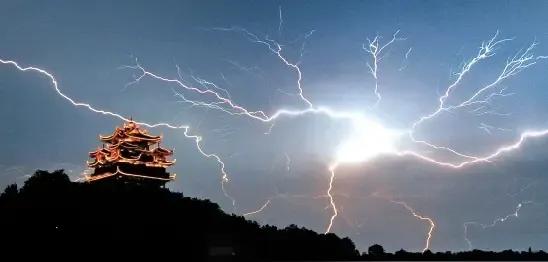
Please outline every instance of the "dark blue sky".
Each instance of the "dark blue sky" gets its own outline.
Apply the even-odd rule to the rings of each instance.
[[[225,160],[231,181],[226,188],[237,201],[236,208],[221,192],[219,168],[216,162],[199,154],[192,141],[184,137],[180,130],[157,128],[150,131],[164,134],[166,146],[175,148],[177,163],[173,170],[179,177],[170,187],[191,196],[213,199],[226,211],[240,214],[257,209],[268,199],[272,199],[269,208],[251,218],[260,222],[283,226],[294,223],[323,232],[331,214],[325,193],[329,176],[327,168],[337,147],[351,131],[346,122],[317,114],[278,120],[270,135],[265,135],[269,124],[177,102],[172,90],[177,86],[150,79],[125,88],[138,71],[119,68],[124,65],[134,65],[136,57],[147,69],[170,78],[177,78],[177,64],[186,79],[195,76],[211,81],[228,90],[234,101],[252,110],[262,110],[270,114],[281,108],[302,109],[304,105],[295,95],[296,74],[263,46],[252,43],[239,33],[213,30],[218,27],[242,27],[262,38],[268,36],[283,44],[285,56],[292,62],[298,61],[305,34],[315,29],[306,42],[300,65],[305,93],[315,105],[366,114],[388,128],[405,130],[419,117],[435,109],[440,95],[451,82],[462,65],[476,55],[481,44],[499,31],[499,38],[514,38],[497,48],[495,56],[477,66],[448,101],[453,104],[492,81],[504,66],[506,59],[537,41],[535,55],[548,55],[548,1],[208,1],[62,1],[0,1],[0,57],[43,68],[55,75],[63,92],[75,99],[146,122],[167,122],[191,125],[191,133],[203,135],[203,150],[216,153]],[[414,218],[403,207],[377,196],[381,194],[404,202],[437,221],[430,248],[436,250],[467,249],[462,223],[474,221],[485,225],[514,212],[520,202],[533,201],[520,209],[519,215],[484,229],[477,225],[469,228],[468,237],[476,249],[548,249],[548,197],[543,189],[548,186],[546,138],[529,139],[520,149],[486,163],[455,170],[432,165],[412,158],[381,156],[371,161],[340,167],[333,191],[340,210],[332,232],[351,237],[362,250],[376,242],[390,249],[422,250],[428,225]],[[24,181],[24,176],[36,169],[65,168],[75,179],[84,170],[88,152],[99,146],[97,135],[110,133],[121,121],[74,107],[54,92],[48,79],[36,73],[23,73],[8,65],[0,65],[0,134],[4,146],[0,153],[0,185]],[[548,128],[547,60],[539,62],[500,84],[512,96],[496,99],[495,108],[501,115],[474,116],[468,109],[445,115],[422,126],[416,134],[421,138],[471,154],[483,155],[516,140],[523,130]],[[374,80],[365,67],[370,58],[361,48],[366,41],[380,34],[386,42],[397,29],[404,39],[390,46],[378,69],[383,101],[372,111]],[[481,123],[502,128],[490,130],[491,134],[480,128]],[[283,21],[280,29],[279,10],[281,5]],[[437,152],[420,151],[437,157]]]

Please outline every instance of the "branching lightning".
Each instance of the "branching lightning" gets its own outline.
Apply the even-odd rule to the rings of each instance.
[[[434,230],[436,226],[434,221],[432,218],[422,215],[418,213],[411,207],[405,202],[401,201],[390,200],[391,202],[402,206],[408,211],[416,218],[420,220],[425,221],[429,224],[429,228],[426,237],[425,241],[425,245],[422,251],[424,252],[430,248],[430,244],[433,233]]]
[[[379,89],[379,81],[378,74],[379,64],[384,58],[384,50],[396,41],[403,40],[405,38],[398,38],[397,36],[400,30],[397,30],[393,35],[391,40],[384,44],[380,44],[381,37],[378,35],[373,38],[373,40],[367,39],[368,44],[362,44],[362,49],[371,56],[371,61],[366,63],[369,70],[369,72],[372,76],[374,80],[374,93],[376,97],[376,100],[373,107],[377,107],[380,102],[382,98]],[[407,54],[406,52],[406,58],[411,50],[410,48]]]
[[[232,27],[228,28],[218,27],[213,30],[222,31],[233,32],[237,32],[241,33],[251,42],[263,45],[271,52],[277,56],[281,62],[292,69],[297,73],[297,83],[298,95],[303,102],[310,108],[314,107],[312,103],[308,98],[305,97],[302,85],[302,72],[299,63],[293,63],[288,60],[283,54],[283,46],[276,41],[272,39],[267,36],[265,36],[264,40],[260,38],[256,35],[250,32],[246,29],[239,27]],[[305,35],[305,38],[308,38],[313,32],[312,30],[310,34]]]
[[[30,71],[38,73],[48,78],[57,94],[69,102],[76,107],[83,107],[93,112],[117,118],[124,121],[130,121],[130,119],[120,114],[96,108],[89,104],[76,101],[62,92],[59,88],[58,82],[54,75],[43,69],[37,67],[29,66],[25,67],[20,65],[16,61],[0,59],[0,63],[13,66],[18,70],[24,72]],[[206,153],[203,149],[200,143],[202,139],[202,137],[198,135],[194,135],[190,134],[190,127],[187,125],[175,125],[168,123],[155,123],[151,124],[144,122],[137,122],[137,123],[151,128],[160,127],[164,127],[172,129],[182,129],[185,137],[193,139],[198,150],[202,155],[208,158],[214,158],[219,163],[222,176],[221,185],[224,195],[232,200],[232,205],[235,206],[235,199],[229,195],[224,185],[229,181],[227,173],[225,169],[225,164],[218,155],[211,153]]]
[[[478,226],[482,229],[484,230],[488,228],[492,228],[501,223],[503,223],[512,218],[517,218],[519,217],[519,213],[522,207],[525,205],[533,203],[532,201],[525,201],[518,203],[518,204],[514,210],[514,212],[505,216],[495,218],[491,223],[487,224],[483,224],[478,222],[472,221],[466,222],[463,224],[464,232],[464,239],[466,242],[469,250],[473,249],[472,241],[469,239],[468,235],[469,227],[472,226]]]
[[[535,56],[532,52],[538,43],[534,42],[523,51],[519,51],[512,57],[508,58],[504,67],[500,72],[497,78],[490,83],[477,89],[474,93],[461,102],[454,105],[446,105],[446,101],[452,92],[461,82],[470,71],[474,65],[485,59],[492,57],[500,44],[513,40],[509,38],[497,40],[498,31],[489,41],[483,43],[476,56],[463,65],[461,71],[456,74],[456,80],[448,86],[444,94],[439,97],[439,104],[436,110],[431,113],[421,117],[413,123],[409,133],[411,140],[437,150],[443,150],[448,151],[467,160],[456,163],[452,163],[440,162],[430,158],[421,156],[413,152],[402,152],[403,155],[414,155],[424,160],[444,166],[459,168],[471,164],[481,162],[487,162],[503,153],[520,147],[524,140],[531,137],[537,137],[546,135],[548,130],[526,131],[521,134],[519,139],[516,143],[500,147],[490,154],[483,156],[473,156],[457,152],[457,151],[448,147],[435,145],[424,140],[419,140],[415,138],[414,133],[419,125],[438,116],[444,112],[452,111],[463,108],[476,107],[474,113],[489,106],[492,99],[498,96],[508,96],[513,94],[504,92],[506,88],[502,88],[500,91],[495,90],[504,80],[518,74],[525,69],[535,64],[542,59],[546,59],[546,56]],[[501,115],[495,111],[491,110],[483,113]]]
[[[333,193],[337,170],[347,163],[364,163],[380,155],[409,156],[443,167],[452,168],[461,168],[472,164],[489,162],[503,154],[519,148],[529,138],[548,136],[548,129],[530,130],[522,132],[516,141],[498,147],[491,152],[481,156],[460,152],[448,146],[437,145],[424,139],[415,138],[418,128],[425,122],[432,121],[444,113],[460,110],[465,110],[477,116],[489,115],[506,116],[493,107],[493,101],[497,98],[512,96],[500,85],[548,56],[536,56],[533,52],[538,43],[534,42],[508,59],[494,80],[485,85],[478,86],[471,95],[465,97],[452,104],[448,102],[458,87],[476,65],[494,56],[501,45],[514,39],[510,38],[498,39],[498,31],[489,40],[482,43],[476,55],[463,64],[453,80],[438,99],[437,107],[431,112],[419,117],[407,130],[396,130],[385,127],[368,116],[361,113],[342,111],[323,106],[314,105],[304,89],[301,65],[306,41],[312,34],[314,30],[305,35],[299,59],[295,62],[285,56],[284,45],[266,35],[262,38],[244,28],[238,27],[215,27],[212,31],[233,32],[243,35],[247,40],[263,47],[296,75],[296,96],[305,107],[296,111],[282,108],[270,113],[257,109],[250,109],[234,100],[228,90],[213,82],[191,74],[191,79],[196,86],[185,81],[181,69],[177,67],[177,77],[167,77],[147,69],[136,59],[134,65],[122,66],[126,69],[133,70],[138,74],[126,87],[140,83],[145,77],[174,85],[172,91],[180,102],[196,107],[211,109],[236,117],[244,117],[270,124],[270,134],[276,120],[282,117],[293,118],[311,114],[319,114],[334,120],[343,120],[351,123],[352,129],[348,138],[341,143],[328,168],[329,174],[328,186],[325,195],[329,201],[329,206],[332,211],[325,233],[330,232],[339,213]],[[398,37],[398,29],[389,41],[383,44],[379,35],[363,44],[362,48],[370,57],[367,68],[374,80],[373,92],[376,98],[372,107],[376,108],[382,99],[379,66],[386,54],[387,48],[395,42],[404,39]],[[229,181],[225,163],[218,154],[205,152],[201,145],[202,137],[191,133],[189,125],[176,125],[168,123],[155,123],[137,122],[151,128],[160,127],[183,130],[184,136],[193,140],[199,153],[205,157],[215,159],[220,167],[222,191],[235,208],[236,200],[226,191],[226,185]],[[76,107],[83,107],[92,112],[128,121],[128,118],[118,113],[96,108],[86,103],[76,101],[62,92],[54,75],[43,69],[31,66],[25,67],[14,61],[0,59],[0,63],[12,66],[23,72],[32,71],[49,79],[57,94]],[[425,146],[434,152],[448,152],[458,160],[443,161],[412,149],[400,148],[398,141],[406,134],[413,143]],[[417,219],[428,222],[429,227],[423,251],[429,249],[436,224],[431,218],[418,213],[405,202],[390,200],[396,204],[401,205]],[[468,226],[479,225],[484,229],[505,221],[511,217],[517,217],[521,207],[530,202],[523,202],[518,205],[514,213],[494,220],[491,224],[486,225],[475,222],[464,223],[465,239],[471,248],[471,243],[467,236]],[[261,212],[271,204],[274,197],[267,199],[261,207],[254,211],[244,213],[243,216],[251,216]],[[494,130],[508,131],[482,122],[479,127],[490,135]],[[278,32],[281,36],[283,23],[282,10],[280,5]],[[286,153],[286,166],[289,173],[291,160]],[[405,54],[405,64],[412,50],[410,47]],[[235,66],[240,66],[234,62],[229,62]]]
[[[399,205],[403,207],[414,217],[419,220],[427,222],[429,226],[428,230],[425,237],[425,244],[423,250],[422,248],[422,252],[424,252],[430,248],[430,245],[434,230],[436,226],[435,222],[432,218],[419,213],[406,202],[405,202],[401,200],[394,200],[393,198],[383,195],[378,192],[374,192],[371,196],[383,199],[395,204]]]

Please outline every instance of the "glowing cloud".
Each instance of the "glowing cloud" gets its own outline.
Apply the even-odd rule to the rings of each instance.
[[[359,118],[352,121],[353,127],[353,131],[346,141],[340,145],[336,153],[336,159],[337,163],[341,163],[362,162],[382,154],[397,152],[396,143],[402,132],[398,132],[386,128],[377,122],[364,118]]]

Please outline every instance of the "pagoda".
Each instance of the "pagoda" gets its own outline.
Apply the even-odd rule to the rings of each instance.
[[[165,183],[175,179],[175,174],[171,174],[166,171],[166,168],[173,165],[176,161],[168,159],[174,151],[160,147],[162,137],[148,134],[147,130],[143,129],[135,122],[130,120],[115,129],[114,133],[108,136],[99,136],[100,141],[104,144],[100,148],[88,154],[92,160],[87,162],[89,168],[93,169],[93,172],[85,177],[85,181],[95,183],[102,181],[115,181],[125,183],[133,183],[164,187]]]

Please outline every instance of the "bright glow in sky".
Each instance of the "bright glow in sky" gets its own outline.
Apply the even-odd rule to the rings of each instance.
[[[338,148],[336,152],[336,161],[340,163],[361,162],[377,156],[381,154],[392,153],[396,152],[397,141],[401,134],[401,132],[397,132],[386,128],[377,122],[363,117],[359,118],[353,119],[352,124],[353,129],[349,136]]]
[[[350,237],[362,250],[377,242],[390,250],[423,250],[429,221],[437,223],[430,242],[432,250],[480,248],[485,249],[521,249],[547,247],[546,230],[548,226],[548,160],[548,102],[547,73],[548,37],[548,1],[485,0],[481,1],[227,1],[94,1],[0,1],[0,59],[17,61],[20,65],[41,68],[54,75],[65,98],[55,91],[49,78],[33,70],[21,72],[12,64],[0,64],[0,137],[4,138],[0,152],[0,186],[22,181],[36,169],[65,168],[74,179],[82,173],[88,152],[98,146],[97,135],[110,133],[121,121],[112,115],[96,114],[75,101],[148,123],[167,122],[190,127],[186,130],[158,127],[149,131],[164,134],[166,147],[176,148],[177,165],[171,170],[179,178],[168,186],[189,196],[212,199],[226,211],[245,215],[261,223],[282,226],[298,224],[323,233],[336,205],[340,206],[330,232]],[[475,160],[474,156],[490,158],[464,167],[456,164]],[[460,168],[436,165],[433,161],[446,161]],[[347,114],[341,111],[349,108],[364,115]],[[489,157],[503,145],[508,149]],[[145,69],[160,76],[145,75]]]

